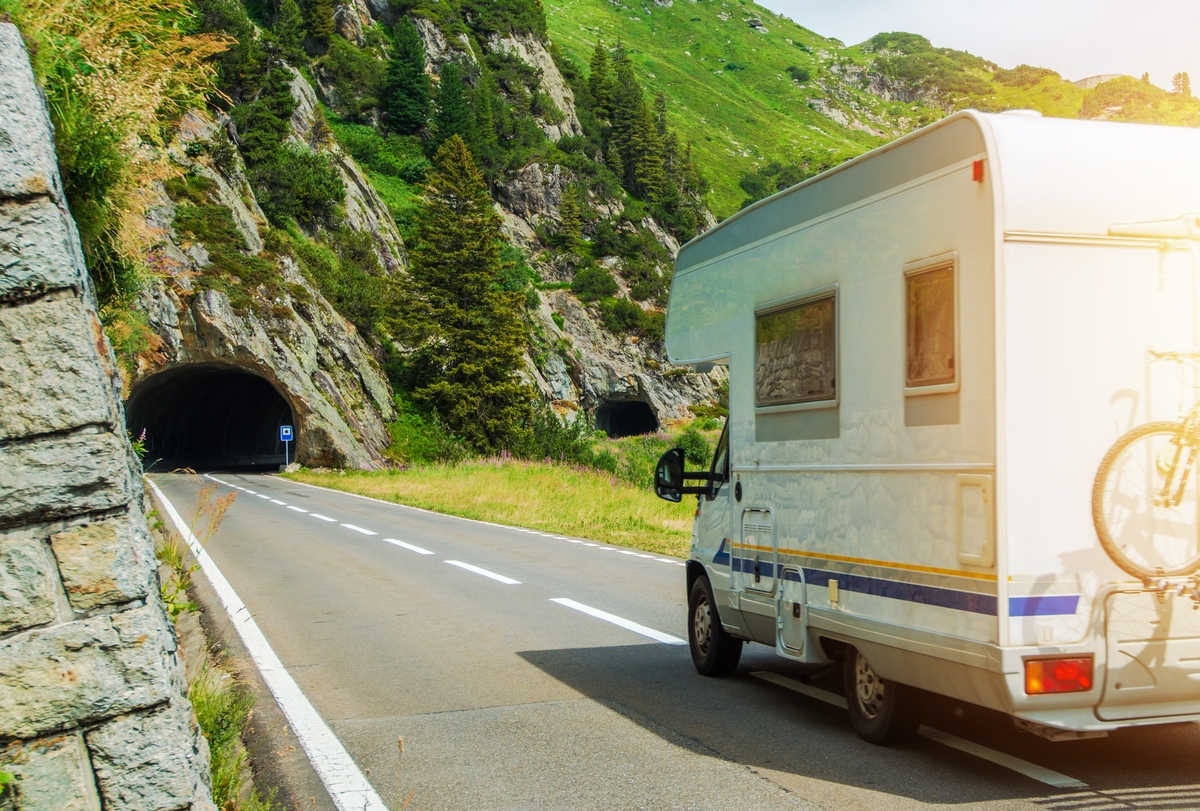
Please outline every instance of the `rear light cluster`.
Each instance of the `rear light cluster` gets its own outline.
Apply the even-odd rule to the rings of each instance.
[[[1025,662],[1025,692],[1030,695],[1089,691],[1093,685],[1093,660],[1090,656],[1083,658],[1030,660]]]

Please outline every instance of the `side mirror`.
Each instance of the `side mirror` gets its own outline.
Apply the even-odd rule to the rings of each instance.
[[[683,448],[674,448],[664,453],[659,459],[655,472],[655,492],[658,497],[671,502],[680,502],[684,494],[703,495],[710,492],[712,477],[708,472],[686,472],[684,468],[685,454]],[[695,479],[705,481],[705,486],[684,486],[685,479]]]
[[[684,466],[685,456],[682,448],[675,448],[665,452],[658,461],[655,473],[655,493],[658,497],[671,502],[681,502],[684,482]]]

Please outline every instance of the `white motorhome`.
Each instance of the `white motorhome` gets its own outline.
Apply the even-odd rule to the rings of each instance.
[[[1193,351],[1200,349],[1200,130],[1045,118],[1030,111],[988,115],[966,110],[743,210],[683,247],[677,260],[665,327],[670,361],[695,367],[728,366],[730,414],[710,472],[683,474],[681,451],[663,456],[656,487],[665,498],[700,493],[687,577],[692,655],[700,672],[721,676],[736,667],[743,640],[770,645],[782,656],[810,664],[842,662],[852,720],[862,736],[877,743],[904,739],[919,723],[918,688],[1009,713],[1025,728],[1054,739],[1086,736],[1119,727],[1200,719],[1200,561],[1196,522],[1200,416],[1186,417],[1200,395]],[[708,482],[684,487],[683,476]]]

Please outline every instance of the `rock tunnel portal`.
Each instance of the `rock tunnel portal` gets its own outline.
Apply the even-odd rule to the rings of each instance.
[[[631,400],[626,401],[612,401],[604,403],[597,408],[595,414],[595,424],[597,429],[602,430],[611,438],[645,434],[657,431],[659,427],[659,422],[652,408],[646,402]]]
[[[147,468],[161,471],[184,467],[196,469],[277,467],[285,462],[285,447],[279,438],[281,425],[295,425],[292,410],[286,399],[263,377],[235,366],[214,364],[194,364],[164,371],[151,376],[134,386],[126,406],[128,428],[135,439],[145,429],[146,452],[144,463]],[[294,460],[297,443],[293,440],[290,451]]]

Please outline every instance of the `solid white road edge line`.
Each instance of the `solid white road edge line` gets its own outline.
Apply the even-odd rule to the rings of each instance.
[[[169,501],[155,483],[147,479],[148,483],[160,500],[180,535],[184,537],[213,588],[271,692],[287,719],[294,733],[339,811],[388,811],[387,807],[356,765],[345,748],[320,716],[282,664],[244,604]]]
[[[479,567],[459,561],[453,560],[445,560],[446,563],[472,572],[492,579],[507,585],[519,585],[520,581],[501,575]]]
[[[399,546],[422,555],[430,555],[435,554],[431,551],[415,545],[394,539],[388,538],[382,538],[385,542]]]
[[[999,765],[1048,785],[1060,788],[1087,788],[1086,784],[1076,779],[987,747],[927,726],[921,726],[918,734],[930,740]],[[750,673],[754,677],[846,710],[847,706],[845,698],[773,672],[759,671]]]
[[[567,598],[552,598],[550,601],[576,610],[668,645],[687,645],[686,640],[667,634],[629,620],[577,602]]]
[[[376,535],[379,533],[348,523],[343,523],[339,526],[370,536]]]

